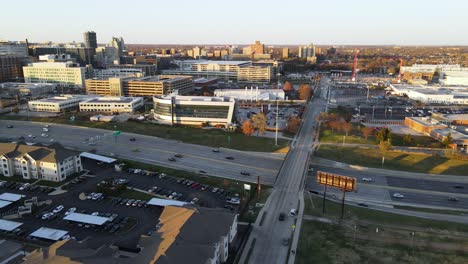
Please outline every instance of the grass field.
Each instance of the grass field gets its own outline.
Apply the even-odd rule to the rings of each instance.
[[[468,262],[468,256],[455,252],[437,252],[421,249],[412,249],[410,247],[399,245],[390,245],[386,243],[381,243],[373,241],[355,241],[351,238],[344,236],[342,227],[318,222],[306,221],[302,223],[300,239],[296,255],[296,264],[302,264],[317,263],[315,264],[342,263],[356,264],[361,263],[386,263],[390,264],[397,263],[425,264],[432,263],[443,263],[460,264]]]
[[[468,162],[466,161],[446,158],[421,154],[412,154],[389,151],[385,156],[385,162],[384,169],[399,170],[413,172],[438,174],[468,175]],[[316,156],[321,157],[354,165],[369,167],[381,168],[381,152],[377,149],[370,149],[355,147],[321,146],[315,153]]]
[[[302,222],[301,233],[296,256],[296,263],[300,264],[305,263],[402,263],[467,263],[468,255],[456,251],[427,249],[426,246],[433,242],[443,242],[458,245],[467,243],[466,235],[457,236],[458,232],[468,232],[468,225],[450,223],[441,221],[436,221],[378,211],[359,207],[345,206],[345,220],[344,225],[338,225],[306,220]],[[341,213],[341,205],[331,201],[326,201],[326,214],[322,216],[322,201],[321,197],[305,195],[305,214],[324,217],[337,221]],[[371,239],[365,240],[353,240],[353,232]],[[416,247],[408,245],[411,240],[410,235],[411,231],[415,233]],[[378,226],[380,233],[374,233]],[[396,240],[404,243],[391,243]],[[384,241],[373,241],[378,238]]]
[[[216,129],[203,129],[191,127],[159,125],[151,123],[130,121],[123,123],[111,123],[91,122],[86,119],[77,117],[76,121],[72,123],[68,118],[62,117],[54,118],[29,118],[30,121],[65,124],[79,126],[105,129],[112,130],[119,130],[125,132],[152,136],[169,139],[178,140],[183,142],[214,147],[222,147],[240,150],[266,152],[274,152],[288,146],[289,141],[284,139],[278,139],[278,145],[275,147],[275,141],[271,138],[248,136],[238,133],[228,132]],[[0,115],[0,119],[19,120],[27,120],[27,117],[17,116],[12,116]]]
[[[404,144],[403,135],[393,134],[391,139],[392,145],[397,146],[417,147],[438,148],[443,148],[443,145],[439,142],[427,136],[412,136],[413,142],[408,145]],[[348,134],[348,135],[345,139],[345,143],[352,144],[366,144],[377,145],[378,141],[377,143],[375,136],[369,136],[367,140],[363,137],[357,126],[354,126],[354,130]],[[330,143],[342,143],[345,133],[334,131],[333,133],[331,129],[322,127],[320,133],[320,141]]]

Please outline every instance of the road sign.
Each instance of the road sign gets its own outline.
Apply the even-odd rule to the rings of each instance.
[[[251,185],[249,184],[244,184],[244,190],[246,190],[250,191],[251,189]]]
[[[326,172],[318,171],[317,174],[317,182],[320,184],[333,187],[339,188],[345,191],[354,191],[356,188],[356,178],[349,177]]]
[[[121,134],[121,131],[114,131],[112,135],[115,136],[117,136]]]

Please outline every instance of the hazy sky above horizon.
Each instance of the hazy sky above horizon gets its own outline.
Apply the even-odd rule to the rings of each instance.
[[[267,44],[304,44],[309,43],[343,45],[468,45],[468,1],[458,0],[437,1],[433,0],[395,0],[389,1],[367,0],[331,0],[327,1],[301,0],[272,0],[268,1],[242,0],[233,1],[199,0],[180,0],[164,1],[136,0],[132,1],[114,0],[81,0],[77,1],[41,0],[20,0],[2,2],[2,14],[0,18],[0,39],[11,40],[23,40],[27,37],[30,42],[52,41],[56,42],[83,41],[83,32],[90,30],[96,31],[98,43],[108,43],[112,36],[122,36],[126,43],[153,44],[247,44],[258,40]]]

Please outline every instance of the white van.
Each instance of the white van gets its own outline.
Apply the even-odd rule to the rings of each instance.
[[[297,210],[293,208],[292,210],[291,208],[289,215],[292,216],[296,216],[297,214]]]

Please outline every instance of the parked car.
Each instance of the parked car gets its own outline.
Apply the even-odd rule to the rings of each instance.
[[[193,198],[190,202],[192,204],[197,204],[199,202],[199,198],[195,198],[197,197]]]
[[[47,213],[42,216],[42,220],[46,220],[50,218],[50,217],[54,215],[54,213],[50,212],[48,213]]]
[[[76,208],[74,207],[70,208],[65,212],[65,215],[68,215],[75,212],[76,210]]]
[[[22,185],[19,189],[21,191],[25,190],[26,188],[30,186],[30,183],[26,183]]]
[[[53,211],[54,214],[61,212],[64,208],[64,206],[62,205],[60,205],[56,207]]]

